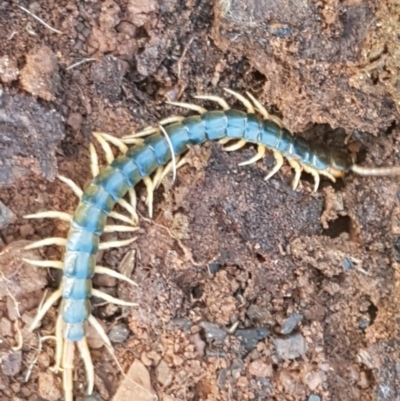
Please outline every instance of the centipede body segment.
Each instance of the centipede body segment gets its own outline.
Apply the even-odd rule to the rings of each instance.
[[[228,91],[244,104],[246,111],[231,109],[224,99],[214,96],[203,96],[199,98],[218,102],[223,110],[208,111],[202,107],[190,104],[177,104],[194,110],[200,114],[187,117],[172,117],[160,122],[160,126],[147,128],[143,132],[120,139],[98,132],[96,136],[105,151],[108,165],[99,171],[97,164],[97,155],[91,146],[92,171],[95,176],[89,186],[83,191],[73,183],[63,179],[74,191],[79,198],[79,203],[72,217],[62,212],[44,212],[25,217],[31,218],[56,217],[69,222],[70,227],[67,239],[51,238],[31,244],[29,248],[55,244],[66,248],[63,261],[27,261],[36,266],[62,269],[63,275],[61,286],[45,303],[35,319],[32,329],[38,325],[42,317],[55,301],[60,300],[60,313],[56,326],[57,347],[56,352],[56,367],[63,370],[65,401],[73,401],[73,355],[76,343],[84,361],[87,373],[88,393],[92,392],[94,384],[94,370],[86,340],[88,322],[93,325],[111,350],[111,344],[105,332],[91,313],[90,297],[94,295],[121,305],[135,305],[129,302],[113,298],[92,288],[92,279],[95,273],[104,273],[134,283],[129,279],[104,267],[96,265],[96,255],[100,249],[129,245],[134,239],[104,243],[100,242],[100,237],[104,231],[135,231],[138,218],[135,210],[136,198],[133,188],[143,179],[147,188],[150,214],[152,203],[152,194],[166,173],[184,163],[183,156],[190,145],[200,145],[207,141],[235,142],[226,146],[226,150],[231,151],[239,149],[247,143],[257,144],[257,154],[245,164],[253,163],[265,156],[267,150],[272,151],[277,163],[266,179],[271,178],[281,167],[285,158],[295,171],[293,189],[297,188],[302,170],[314,176],[315,183],[314,190],[318,189],[321,174],[333,181],[351,171],[367,175],[400,175],[400,167],[392,167],[385,170],[367,169],[355,165],[349,155],[322,147],[313,146],[301,138],[293,136],[276,117],[270,116],[264,107],[249,94],[250,100],[232,91]],[[130,217],[118,214],[112,210],[117,202],[129,211]],[[131,226],[106,225],[109,216],[122,220]],[[118,146],[122,154],[115,159],[108,143]],[[123,199],[129,193],[130,203]]]

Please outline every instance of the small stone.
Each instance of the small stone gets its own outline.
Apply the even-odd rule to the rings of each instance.
[[[307,344],[302,334],[298,333],[293,335],[286,338],[278,338],[274,340],[274,344],[276,349],[277,356],[281,359],[288,360],[295,359],[305,354],[307,350]]]
[[[16,220],[16,216],[15,215],[10,209],[1,202],[0,203],[0,229],[3,229]]]
[[[21,225],[19,229],[21,238],[26,238],[29,236],[33,235],[35,232],[35,231],[32,225],[28,223]]]
[[[310,395],[307,401],[321,401],[321,398],[317,395]]]
[[[6,56],[0,57],[0,80],[4,83],[8,83],[13,81],[17,79],[19,74],[19,70],[18,67],[17,62],[15,59],[11,59],[9,56],[5,55]]]
[[[296,313],[292,313],[285,321],[282,326],[282,334],[290,334],[296,327],[301,321],[303,318],[304,317],[300,314]]]
[[[200,327],[204,330],[206,336],[206,340],[209,342],[213,342],[215,344],[222,344],[225,339],[227,335],[226,331],[220,328],[220,326],[216,324],[204,321],[200,323]]]
[[[1,368],[4,375],[9,376],[14,376],[20,372],[21,371],[22,361],[22,355],[21,351],[15,351],[17,352],[13,352],[6,355],[2,358]]]
[[[198,332],[197,334],[193,334],[190,338],[191,343],[194,344],[194,345],[199,356],[204,356],[205,352],[206,343],[202,340]]]
[[[41,398],[50,401],[58,401],[62,396],[62,392],[61,392],[59,379],[52,373],[48,371],[43,372],[39,372],[38,387],[38,392]]]
[[[272,377],[273,372],[272,369],[272,365],[264,363],[262,360],[258,359],[250,363],[248,369],[250,374],[257,377]]]
[[[246,312],[247,317],[254,323],[260,325],[264,325],[270,323],[271,323],[272,319],[268,309],[252,304],[252,306],[251,304]]]
[[[129,328],[124,323],[120,323],[116,325],[110,330],[110,331],[108,335],[111,342],[118,343],[123,343],[128,339],[130,332]]]
[[[82,115],[79,113],[70,113],[67,119],[67,124],[75,131],[79,131],[81,127],[83,119]]]
[[[175,318],[171,320],[168,325],[168,329],[170,329],[171,330],[176,328],[181,329],[185,331],[189,331],[192,325],[192,323],[189,319],[183,318]]]
[[[241,341],[241,345],[248,351],[252,351],[257,345],[259,341],[263,340],[268,337],[270,333],[269,329],[262,327],[258,328],[252,329],[239,329],[235,331],[235,336],[239,337]]]
[[[159,364],[156,369],[157,379],[157,380],[163,387],[167,387],[171,384],[173,379],[173,375],[171,370],[168,365],[164,360],[161,360]]]
[[[11,321],[5,317],[2,317],[0,321],[0,336],[3,337],[11,337],[13,336],[13,332],[12,325]]]

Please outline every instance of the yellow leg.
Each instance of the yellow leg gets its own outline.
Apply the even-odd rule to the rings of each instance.
[[[89,145],[90,159],[90,166],[92,177],[96,177],[99,173],[99,166],[98,157],[97,153],[93,144],[92,143]]]
[[[153,215],[153,199],[154,191],[153,182],[150,177],[145,177],[143,180],[147,190],[147,197],[146,202],[148,206],[148,210],[149,216],[151,219]]]
[[[275,160],[276,160],[276,164],[269,174],[266,176],[264,180],[266,181],[268,180],[280,170],[284,162],[284,160],[282,154],[279,152],[274,150],[273,153]]]
[[[190,103],[180,102],[174,102],[168,101],[165,103],[172,105],[184,108],[198,112],[199,114],[203,114],[208,111],[204,108],[198,105]]]
[[[97,140],[101,146],[105,154],[106,160],[108,164],[111,164],[113,162],[114,158],[114,156],[111,148],[109,144],[104,138],[101,134],[94,132],[93,135]]]
[[[93,134],[97,139],[97,136],[99,136],[103,138],[108,142],[109,142],[117,147],[119,147],[118,148],[122,154],[125,154],[128,150],[129,149],[124,142],[120,139],[116,137],[106,133],[94,132]]]
[[[320,182],[320,178],[319,174],[317,170],[311,167],[306,165],[302,165],[304,171],[312,175],[314,179],[314,187],[313,192],[317,192]]]
[[[24,248],[26,250],[34,249],[45,246],[49,246],[53,245],[65,247],[67,243],[67,239],[65,238],[57,237],[53,237],[51,238],[47,238],[33,243],[29,245]]]
[[[69,340],[65,340],[64,344],[62,368],[63,368],[63,383],[64,397],[65,401],[73,401],[73,371],[74,365],[73,363],[74,359],[75,347],[75,343]]]
[[[250,101],[240,94],[230,89],[224,88],[224,90],[228,93],[232,95],[237,99],[245,106],[248,113],[255,114],[255,110],[254,107]]]
[[[100,298],[106,301],[107,302],[123,306],[130,306],[134,307],[138,306],[138,304],[122,300],[114,297],[99,290],[93,289],[92,290],[92,296]]]
[[[112,345],[106,333],[101,325],[93,315],[89,315],[88,320],[89,324],[93,327],[110,350],[112,350]]]
[[[197,95],[199,96],[194,96],[194,98],[199,99],[212,101],[216,102],[221,106],[223,110],[229,110],[230,108],[230,107],[226,101],[222,98],[217,96],[207,95]]]
[[[104,242],[103,242],[99,244],[99,250],[103,250],[113,248],[121,247],[129,245],[137,239],[136,237],[125,240],[114,241]]]
[[[30,326],[29,331],[33,331],[37,326],[44,316],[48,311],[53,304],[60,298],[62,293],[60,288],[52,293],[50,297],[46,300],[42,307],[38,310],[37,314],[32,322]]]
[[[94,368],[90,353],[88,346],[86,337],[84,337],[84,338],[77,342],[77,345],[82,359],[84,363],[86,373],[87,381],[87,394],[90,395],[92,394],[94,386]]]
[[[44,211],[46,212],[41,212],[34,214],[26,215],[22,218],[29,219],[52,218],[58,218],[64,221],[70,222],[72,219],[72,215],[69,214],[64,212],[54,211]]]
[[[63,322],[61,310],[60,310],[57,318],[55,332],[56,338],[56,342],[55,363],[54,370],[56,373],[61,370],[64,341],[63,334]]]
[[[295,160],[291,159],[288,159],[288,161],[290,165],[294,170],[295,171],[295,175],[293,180],[292,185],[293,190],[296,190],[300,181],[300,180],[302,169],[301,165]]]
[[[265,156],[266,150],[265,146],[259,144],[258,147],[257,154],[249,160],[239,163],[239,166],[243,166],[252,164],[263,158]]]
[[[248,92],[246,92],[248,97],[250,98],[257,109],[263,117],[264,119],[274,121],[278,126],[282,127],[284,126],[282,120],[280,119],[276,116],[269,114],[269,113],[263,105],[254,97]]]
[[[247,144],[247,141],[243,139],[240,140],[233,144],[232,145],[223,147],[223,150],[228,152],[233,151],[239,150]]]
[[[332,182],[336,182],[336,178],[332,175],[327,172],[323,171],[318,171],[319,174],[324,176],[331,180]]]
[[[72,180],[60,175],[58,175],[57,178],[61,181],[69,186],[77,197],[80,198],[81,198],[83,192],[76,183],[75,184]]]

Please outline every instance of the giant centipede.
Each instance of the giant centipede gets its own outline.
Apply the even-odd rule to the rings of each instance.
[[[24,260],[35,266],[62,269],[63,275],[60,288],[50,296],[39,310],[30,329],[35,329],[45,314],[55,302],[61,299],[55,331],[57,340],[56,345],[55,366],[63,372],[63,387],[66,401],[73,401],[73,361],[76,344],[84,362],[87,378],[87,393],[91,394],[94,387],[94,369],[86,339],[87,325],[91,323],[111,351],[112,345],[102,327],[91,313],[90,297],[95,296],[120,305],[135,305],[110,296],[92,288],[92,279],[95,273],[107,274],[134,284],[130,279],[111,269],[96,265],[95,258],[100,249],[129,245],[135,238],[122,241],[100,242],[101,233],[113,231],[136,231],[138,222],[135,206],[136,201],[133,188],[142,180],[148,191],[149,214],[152,215],[152,202],[153,192],[167,174],[185,163],[184,157],[189,145],[200,145],[208,141],[220,140],[228,151],[238,150],[248,143],[257,144],[257,155],[240,165],[253,163],[265,156],[267,150],[272,152],[276,160],[276,165],[265,179],[271,178],[282,167],[285,158],[294,170],[293,188],[297,189],[302,171],[312,174],[315,183],[314,191],[318,190],[321,175],[333,181],[351,172],[361,175],[382,176],[400,175],[400,167],[369,168],[356,165],[349,154],[309,143],[300,137],[291,134],[277,117],[273,116],[250,94],[246,97],[227,89],[228,93],[236,97],[246,108],[246,112],[231,108],[223,98],[215,96],[196,96],[201,99],[218,102],[222,109],[209,111],[202,107],[191,103],[170,103],[177,106],[188,108],[198,113],[187,117],[171,117],[161,121],[158,126],[149,127],[140,132],[120,139],[104,133],[94,133],[106,154],[107,166],[99,170],[96,152],[91,144],[91,165],[94,178],[84,191],[66,177],[58,177],[71,187],[80,200],[73,216],[63,212],[48,211],[26,216],[26,218],[60,218],[71,223],[67,238],[48,238],[28,245],[27,250],[52,244],[66,247],[62,261],[52,261]],[[116,213],[113,209],[117,202],[130,212],[131,217]],[[131,225],[106,225],[108,215]],[[115,159],[109,143],[117,146],[122,154]],[[123,199],[128,192],[131,198],[131,203]],[[233,145],[225,145],[233,140]]]

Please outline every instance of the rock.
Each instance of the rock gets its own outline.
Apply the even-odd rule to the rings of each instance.
[[[222,344],[225,339],[227,335],[226,331],[223,329],[221,329],[219,325],[212,323],[204,321],[200,323],[200,327],[204,330],[207,342],[212,342],[215,344]]]
[[[17,79],[19,74],[19,70],[18,68],[17,61],[16,60],[11,58],[7,55],[0,57],[0,80],[4,83],[8,83],[13,81]]]
[[[282,326],[282,328],[281,333],[286,335],[291,333],[301,321],[303,319],[303,315],[296,313],[292,313],[285,321]]]
[[[266,338],[270,335],[270,329],[261,327],[260,328],[250,329],[239,329],[233,334],[241,339],[241,344],[247,351],[251,351],[256,347],[258,342]]]
[[[274,340],[274,344],[276,349],[277,356],[281,359],[288,360],[295,359],[305,354],[307,350],[307,344],[302,334],[298,333],[293,335],[286,338],[278,338]]]
[[[253,361],[249,364],[248,369],[250,374],[257,377],[272,377],[273,372],[272,365],[264,362],[260,359]]]
[[[321,398],[317,395],[310,395],[307,401],[322,401]]]
[[[254,323],[260,325],[264,325],[270,323],[272,319],[268,309],[252,304],[252,306],[251,304],[246,312],[247,317]]]
[[[17,352],[12,352],[2,357],[2,361],[1,366],[2,372],[7,376],[14,376],[18,374],[21,370],[22,362],[22,355],[21,351],[15,351]]]
[[[59,378],[49,371],[45,371],[43,372],[39,372],[38,385],[38,392],[41,398],[50,401],[57,401],[62,398],[61,383]]]
[[[156,369],[157,381],[164,387],[168,387],[172,382],[173,378],[173,374],[167,363],[163,360],[161,360]]]
[[[123,323],[119,323],[112,328],[109,333],[108,336],[111,342],[118,343],[122,343],[126,341],[128,339],[130,332],[129,328]]]
[[[15,215],[10,209],[1,202],[0,203],[0,229],[3,229],[16,220],[16,216]]]

